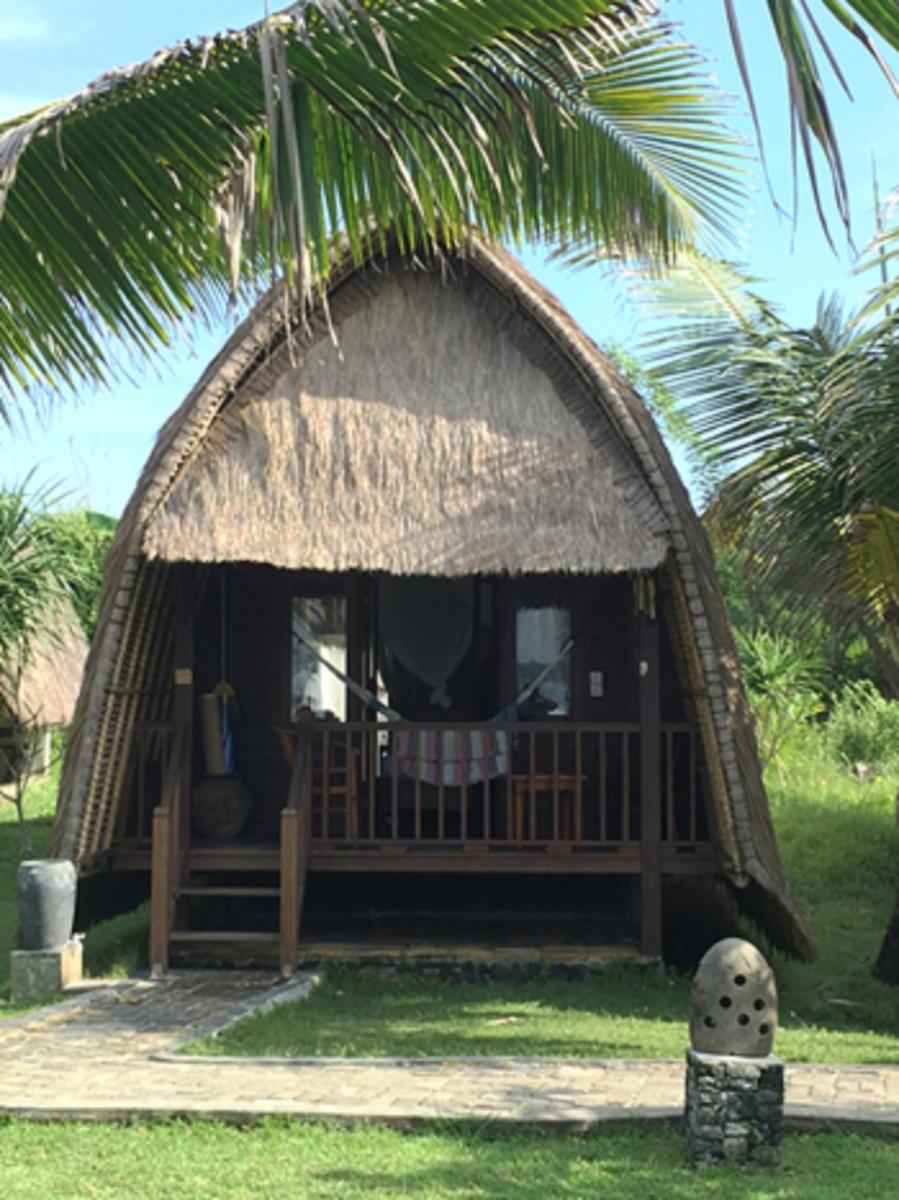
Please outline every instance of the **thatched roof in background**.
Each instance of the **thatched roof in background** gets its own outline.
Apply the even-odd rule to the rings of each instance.
[[[707,538],[651,417],[640,398],[555,299],[506,252],[472,239],[465,252],[424,273],[397,259],[337,270],[329,301],[340,349],[332,347],[324,313],[294,331],[295,361],[290,360],[279,299],[269,295],[237,330],[162,431],[120,525],[107,564],[100,618],[64,771],[52,851],[84,862],[110,846],[136,705],[129,698],[158,659],[166,632],[159,610],[168,560],[246,558],[288,565],[454,574],[475,570],[648,570],[664,562],[663,587],[690,682],[689,697],[704,741],[721,870],[775,942],[797,953],[811,948],[780,863],[734,649]],[[504,536],[503,521],[511,521],[516,536]]]
[[[0,704],[24,723],[40,726],[67,725],[72,721],[80,689],[87,653],[87,643],[74,609],[68,604],[61,604],[58,616],[52,623],[46,635],[36,642],[23,672],[18,694],[5,672],[0,672]]]

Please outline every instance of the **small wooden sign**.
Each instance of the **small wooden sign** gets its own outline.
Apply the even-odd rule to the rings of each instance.
[[[193,680],[193,675],[192,668],[188,667],[180,667],[174,669],[174,682],[176,686],[192,685]]]

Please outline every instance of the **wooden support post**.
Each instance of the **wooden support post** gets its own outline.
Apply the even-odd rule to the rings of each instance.
[[[280,968],[283,977],[288,977],[296,971],[300,925],[312,835],[313,741],[311,714],[303,709],[297,722],[294,755],[287,805],[281,812],[280,835],[280,895],[279,918]]]
[[[638,660],[639,682],[641,831],[641,917],[640,950],[646,957],[659,958],[662,952],[661,891],[661,736],[659,639],[658,622],[654,611],[644,611],[638,615]]]
[[[176,883],[180,882],[190,843],[190,805],[193,782],[194,665],[194,605],[191,590],[192,577],[188,574],[181,581],[178,597],[174,649],[174,678],[173,729],[176,736],[181,730],[180,760],[176,765],[179,804],[175,817],[177,824],[172,833],[177,842],[174,846],[176,861],[173,865]]]
[[[300,812],[295,808],[286,807],[281,812],[280,835],[280,917],[279,924],[280,946],[280,968],[282,977],[287,978],[295,972],[297,966],[300,910]]]
[[[171,913],[170,851],[171,847],[170,812],[168,808],[161,805],[153,811],[152,834],[150,935],[150,950],[149,954],[151,973],[155,978],[167,972]]]

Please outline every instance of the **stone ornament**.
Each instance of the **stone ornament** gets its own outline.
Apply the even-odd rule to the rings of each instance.
[[[701,1053],[762,1057],[771,1054],[777,1023],[777,992],[773,971],[763,955],[752,943],[739,938],[728,938],[715,943],[701,959],[694,979],[691,996],[690,1031],[692,1049]]]

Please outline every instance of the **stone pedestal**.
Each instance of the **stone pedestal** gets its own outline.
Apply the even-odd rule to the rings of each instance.
[[[687,1051],[686,1097],[685,1113],[688,1154],[693,1164],[714,1163],[772,1166],[780,1162],[784,1088],[784,1064],[777,1056],[753,1057],[701,1053],[691,1049]]]
[[[39,1003],[54,998],[67,986],[79,982],[82,978],[82,943],[80,938],[75,938],[60,947],[50,950],[21,950],[12,952],[10,977],[11,997],[14,1004],[23,1005]]]

